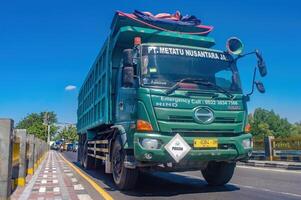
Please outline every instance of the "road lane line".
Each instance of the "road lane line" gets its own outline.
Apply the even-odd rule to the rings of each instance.
[[[266,168],[259,167],[245,166],[235,166],[238,168],[248,169],[252,169],[266,171],[282,172],[285,173],[294,173],[301,174],[301,171],[293,170],[280,169]]]
[[[114,200],[112,196],[106,191],[102,188],[93,180],[83,173],[82,173],[80,169],[70,162],[60,154],[59,155],[62,159],[64,161],[82,177],[89,183],[90,183],[91,186],[106,200]]]
[[[290,196],[299,197],[301,197],[301,195],[299,194],[290,193],[286,192],[282,192],[269,189],[263,188],[259,188],[251,186],[246,185],[242,185],[233,183],[229,183],[229,184],[239,187],[241,187],[255,190],[259,190],[261,191],[274,193],[279,194]]]
[[[245,185],[236,184],[231,182],[227,183],[230,185],[233,185],[237,187],[241,187],[249,189],[258,190],[262,191],[267,192],[275,193],[285,195],[297,197],[301,197],[301,194],[297,194],[285,192],[275,191],[270,189],[264,188],[258,188],[253,186]],[[195,176],[193,175],[183,174],[175,172],[176,173],[172,173],[172,174],[176,174],[177,175],[189,177],[197,179],[199,179],[202,177]]]

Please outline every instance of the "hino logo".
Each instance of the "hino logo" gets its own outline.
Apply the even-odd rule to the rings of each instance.
[[[194,116],[196,120],[202,123],[211,123],[214,119],[214,115],[213,113],[209,108],[205,107],[200,107],[196,109],[194,113]]]

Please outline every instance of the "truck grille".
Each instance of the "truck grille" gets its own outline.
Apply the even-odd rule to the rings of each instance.
[[[213,133],[233,133],[234,131],[234,129],[222,129],[224,130],[216,129],[205,130],[195,129],[187,129],[189,128],[183,129],[175,128],[171,128],[172,132],[181,133],[210,133],[208,132]]]
[[[179,116],[169,115],[169,121],[176,122],[194,122],[194,121],[193,117],[189,116]],[[214,123],[239,123],[242,121],[235,121],[235,118],[229,117],[216,117],[213,122]]]

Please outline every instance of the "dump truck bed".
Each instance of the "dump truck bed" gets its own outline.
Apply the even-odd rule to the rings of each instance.
[[[109,36],[95,60],[79,92],[78,101],[78,106],[77,115],[78,119],[77,128],[79,134],[87,133],[87,131],[105,124],[114,124],[114,107],[115,93],[116,76],[118,68],[119,68],[123,49],[129,48],[133,48],[133,42],[135,37],[141,37],[142,43],[167,43],[208,48],[212,47],[215,43],[214,39],[205,35],[184,34],[177,32],[171,32],[158,30],[151,28],[122,16],[117,13],[114,18],[111,27],[111,31]],[[192,31],[188,26],[186,30],[181,29],[181,31]]]

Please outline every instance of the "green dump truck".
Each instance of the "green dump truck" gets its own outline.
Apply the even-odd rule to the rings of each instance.
[[[247,160],[252,152],[252,137],[249,131],[247,105],[255,86],[261,94],[265,92],[263,84],[255,79],[257,70],[261,76],[265,76],[267,72],[263,58],[258,51],[243,54],[243,45],[239,39],[234,37],[229,39],[226,44],[226,50],[216,50],[212,48],[215,44],[214,39],[209,36],[210,26],[193,26],[178,24],[173,20],[170,24],[166,23],[167,19],[157,22],[155,17],[147,15],[151,20],[141,16],[117,12],[113,20],[110,33],[88,74],[80,90],[78,98],[78,120],[77,125],[79,137],[78,160],[87,169],[105,165],[105,173],[112,173],[115,184],[120,189],[130,189],[134,187],[140,171],[177,171],[200,170],[209,185],[222,185],[227,183],[232,177],[237,161]],[[243,94],[236,62],[245,56],[253,54],[256,56],[258,65],[254,68],[252,91],[247,94]]]

